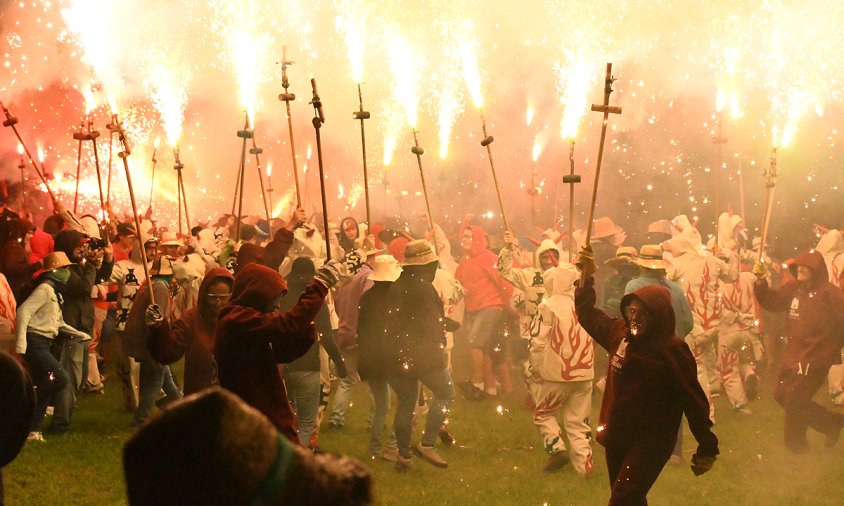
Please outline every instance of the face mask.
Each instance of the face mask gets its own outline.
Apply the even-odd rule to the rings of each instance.
[[[71,272],[67,269],[58,269],[51,272],[48,276],[49,279],[56,281],[62,284],[66,284],[69,279]]]
[[[630,330],[630,335],[634,337],[640,336],[647,331],[647,325],[648,321],[647,317],[647,313],[644,309],[632,307],[628,307],[625,311],[627,317]]]

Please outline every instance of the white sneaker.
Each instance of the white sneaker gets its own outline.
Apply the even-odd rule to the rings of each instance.
[[[34,432],[30,432],[27,438],[27,441],[30,441],[45,442],[42,432],[38,431],[32,431]]]

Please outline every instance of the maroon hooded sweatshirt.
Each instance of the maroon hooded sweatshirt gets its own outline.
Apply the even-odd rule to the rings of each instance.
[[[840,351],[844,332],[844,294],[828,281],[828,273],[822,254],[813,250],[808,250],[799,254],[789,268],[795,279],[787,282],[778,289],[772,289],[766,283],[756,284],[754,288],[755,294],[762,308],[772,312],[787,312],[785,324],[786,347],[782,357],[781,370],[789,369],[800,370],[807,374],[809,369],[821,371],[825,371],[832,365],[841,363]],[[809,267],[814,272],[811,281],[807,284],[796,280],[798,265]]]
[[[247,403],[260,411],[290,440],[298,444],[296,421],[288,399],[285,386],[276,364],[289,362],[305,354],[317,339],[313,321],[320,309],[328,292],[326,286],[317,281],[311,282],[299,298],[299,302],[288,312],[265,312],[287,289],[286,281],[275,271],[262,265],[250,264],[245,266],[235,278],[230,304],[221,309],[217,322],[215,354],[220,385],[238,395]]]
[[[205,276],[200,286],[197,306],[189,309],[172,325],[172,329],[166,324],[151,328],[147,343],[150,354],[160,364],[170,364],[185,356],[184,383],[184,394],[190,395],[210,387],[216,382],[216,370],[214,362],[214,354],[216,318],[203,317],[203,313],[209,311],[209,304],[206,296],[211,285],[220,280],[228,280],[233,283],[234,278],[228,270],[223,268],[212,268]]]
[[[675,320],[669,291],[661,285],[649,285],[623,297],[621,301],[621,313],[635,299],[639,299],[649,315],[649,324],[646,333],[636,338],[630,338],[627,319],[613,318],[595,307],[596,298],[594,279],[590,277],[583,288],[576,288],[575,300],[577,316],[581,325],[610,355],[606,386],[600,411],[597,441],[606,447],[624,447],[644,440],[673,449],[683,413],[687,417],[691,430],[699,444],[697,452],[698,456],[714,456],[718,454],[718,440],[711,430],[708,401],[698,381],[695,360],[687,344],[674,335]]]

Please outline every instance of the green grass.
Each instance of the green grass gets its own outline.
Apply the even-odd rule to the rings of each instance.
[[[508,411],[498,415],[495,401],[473,403],[457,400],[449,423],[458,443],[453,447],[440,450],[451,466],[443,471],[416,459],[414,471],[398,475],[388,462],[369,461],[374,476],[377,498],[381,504],[461,504],[594,505],[607,503],[609,490],[601,446],[594,445],[595,474],[587,479],[579,478],[570,467],[550,476],[540,472],[546,458],[529,413],[521,407],[522,396],[517,393],[501,402]],[[734,413],[722,397],[717,400],[718,423],[715,428],[721,443],[721,456],[710,473],[696,478],[687,467],[666,467],[649,496],[651,504],[670,505],[841,504],[844,443],[831,450],[823,449],[823,437],[810,433],[811,454],[793,457],[782,446],[782,411],[771,399],[767,388],[753,405],[754,415],[747,417]],[[74,429],[69,435],[47,437],[47,443],[28,443],[19,458],[4,470],[7,505],[95,505],[125,504],[120,446],[131,435],[130,416],[121,410],[119,385],[109,381],[104,396],[82,396],[74,418]],[[324,450],[345,452],[367,460],[367,396],[364,388],[357,388],[345,429],[322,434],[320,443]],[[687,461],[696,446],[687,429],[684,440]],[[599,402],[596,398],[594,416]]]

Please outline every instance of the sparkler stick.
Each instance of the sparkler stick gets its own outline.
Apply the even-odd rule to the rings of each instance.
[[[564,183],[569,184],[569,212],[568,225],[569,263],[572,263],[575,245],[574,238],[574,185],[581,182],[581,176],[574,173],[574,156],[575,140],[572,138],[570,145],[569,161],[570,163],[570,172],[568,175],[564,175],[563,180]]]
[[[430,231],[434,231],[434,225],[427,189],[425,177],[421,159],[421,155],[424,154],[424,149],[419,146],[418,137],[418,132],[414,127],[413,131],[414,145],[411,149],[411,152],[416,156],[423,190],[423,194],[425,201]],[[439,255],[437,240],[433,240],[435,251]]]
[[[255,157],[258,173],[261,192],[267,221],[269,226],[270,220],[270,213],[267,201],[267,196],[264,188],[263,177],[259,155],[264,151],[262,149],[257,147],[254,137],[254,133],[253,131],[252,144],[252,148],[250,148],[249,153],[254,155]]]
[[[150,180],[151,185],[149,197],[148,209],[150,209],[152,202],[154,190],[154,182],[155,170],[157,163],[157,154],[158,144],[157,139],[154,145],[154,149],[151,160],[153,165],[152,164],[151,177],[151,182]]]
[[[113,115],[113,120],[116,126],[118,134],[118,139],[124,149],[118,153],[118,157],[122,159],[126,176],[135,225],[136,230],[138,234],[142,234],[141,224],[137,208],[128,161],[128,158],[131,154],[130,144],[122,125],[118,120],[117,115]],[[150,305],[156,304],[146,253],[146,248],[141,244],[139,249],[140,251],[144,272],[147,282],[148,291],[150,298]]]
[[[291,150],[292,164],[292,169],[296,191],[296,202],[297,207],[301,207],[301,194],[298,174],[293,127],[290,102],[295,100],[295,94],[289,92],[289,83],[287,75],[287,67],[295,62],[287,59],[286,52],[286,44],[283,48],[283,54],[281,63],[282,67],[282,85],[285,91],[284,93],[277,96],[279,100],[285,102]]]
[[[58,206],[58,202],[44,174],[36,162],[28,148],[26,146],[20,134],[15,125],[20,121],[17,117],[13,117],[7,107],[0,100],[0,108],[2,108],[6,119],[2,123],[4,127],[11,127],[23,149],[45,187],[53,203],[54,208]]]
[[[370,112],[363,110],[361,84],[357,84],[359,99],[359,110],[353,113],[353,118],[360,121],[363,168],[364,184],[364,190],[366,210],[367,230],[369,233],[372,224],[370,206],[369,185],[366,150],[365,133],[364,121],[371,117]]]
[[[78,141],[78,147],[77,166],[75,188],[74,204],[73,209],[74,214],[77,213],[79,186],[79,182],[81,174],[81,167],[82,145],[83,140],[89,140],[84,130],[85,121],[83,120],[78,131],[74,132],[73,139]]]
[[[177,171],[177,203],[179,211],[178,224],[179,222],[179,234],[182,234],[182,224],[181,222],[182,206],[184,206],[184,212],[188,233],[190,233],[190,222],[186,197],[185,186],[183,181],[182,170],[184,168],[184,164],[180,160],[180,151],[177,146],[174,150],[174,156],[175,160],[173,169]]]
[[[249,119],[248,112],[246,112],[244,129],[237,132],[237,136],[243,139],[242,144],[242,150],[239,169],[239,194],[237,194],[237,217],[235,241],[239,241],[242,216],[243,190],[245,185],[245,170],[247,146],[247,140],[253,137],[253,131],[249,129]]]
[[[496,173],[491,149],[491,145],[494,140],[494,138],[487,133],[487,128],[483,112],[481,112],[482,127],[484,138],[480,143],[482,146],[486,147],[495,187],[499,205],[505,229],[510,230],[507,218],[505,212],[502,198]]]
[[[719,235],[717,232],[720,208],[720,197],[721,175],[721,170],[723,165],[722,154],[722,147],[728,140],[722,136],[722,128],[723,120],[721,111],[718,111],[716,117],[717,132],[716,136],[712,138],[712,142],[717,146],[717,164],[714,175],[715,179],[715,194],[714,203],[716,232],[714,245],[718,248]]]
[[[612,92],[612,85],[615,79],[612,75],[612,63],[607,62],[603,104],[594,104],[590,107],[592,111],[603,113],[603,118],[595,176],[586,230],[585,245],[589,246],[591,239],[593,224],[594,213],[596,202],[599,179],[609,114],[621,114],[623,108],[609,105],[609,99]]]
[[[765,172],[766,182],[765,180],[766,196],[764,211],[763,224],[760,247],[757,253],[757,262],[761,262],[766,244],[773,204],[777,173],[777,146],[772,148],[770,160],[770,164],[768,168]]]
[[[98,184],[98,187],[101,205],[102,218],[105,222],[105,211],[106,207],[105,202],[102,185],[100,167],[96,139],[100,136],[100,132],[92,128],[93,126],[92,121],[89,119],[87,127],[87,135],[92,143],[95,160],[95,164]]]
[[[112,121],[105,126],[109,131],[110,135],[109,140],[109,149],[108,172],[107,181],[106,204],[110,206],[110,194],[112,175],[112,164],[113,142],[114,135],[117,133],[116,125],[117,119],[117,114],[112,114]]]
[[[26,214],[27,209],[26,198],[25,177],[24,173],[25,167],[25,163],[23,157],[21,157],[18,167],[21,173],[21,207],[24,214]]]
[[[326,255],[327,260],[331,260],[330,235],[328,223],[328,217],[323,160],[321,145],[321,139],[320,130],[325,121],[322,105],[318,92],[315,78],[311,78],[311,83],[313,96],[311,103],[314,108],[314,117],[312,121],[315,130],[317,147],[318,164],[319,170],[321,195],[325,235]]]

